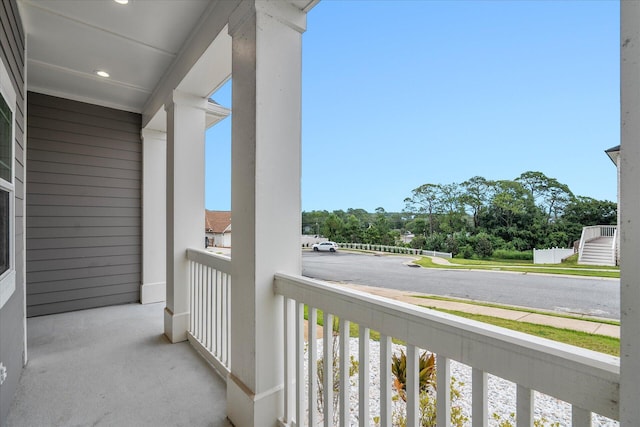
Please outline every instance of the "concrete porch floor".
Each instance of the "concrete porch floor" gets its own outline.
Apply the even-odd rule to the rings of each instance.
[[[215,427],[232,425],[226,419],[226,384],[187,342],[172,344],[162,335],[164,304],[130,304],[31,318],[27,322],[29,361],[22,374],[17,394],[10,410],[7,427],[66,426],[200,426]]]

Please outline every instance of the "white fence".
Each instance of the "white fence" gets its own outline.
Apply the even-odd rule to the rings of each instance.
[[[533,248],[533,264],[559,264],[563,259],[568,257],[574,254],[574,249],[571,248],[567,249],[561,248],[541,249],[537,249]]]
[[[199,249],[187,249],[187,256],[190,265],[189,269],[190,295],[190,321],[187,336],[190,342],[208,362],[212,364],[225,380],[231,368],[230,355],[230,302],[231,268],[230,258]]]
[[[403,254],[424,255],[445,258],[452,258],[452,253],[433,251],[403,247],[392,246],[361,243],[339,243],[339,246],[343,248],[364,250],[373,251]]]
[[[333,425],[334,416],[339,418],[339,426],[349,426],[350,389],[349,372],[349,334],[351,321],[359,325],[358,405],[360,425],[372,425],[373,416],[377,418],[381,427],[392,426],[391,337],[406,342],[407,366],[406,426],[417,426],[419,414],[418,348],[424,348],[436,354],[437,386],[436,425],[450,426],[450,359],[472,367],[472,425],[485,426],[489,420],[487,378],[491,374],[517,384],[516,413],[518,426],[532,426],[535,409],[534,390],[572,404],[572,427],[591,427],[592,412],[617,420],[619,414],[619,362],[618,358],[399,302],[393,301],[299,276],[276,273],[274,285],[276,293],[284,296],[285,347],[283,353],[285,380],[285,411],[279,425],[292,426],[317,426],[321,415],[315,408],[318,401],[318,386],[322,385],[324,426]],[[379,384],[370,383],[369,330],[379,331],[380,338]],[[317,360],[316,320],[320,310],[324,321],[322,384],[318,384],[317,363],[308,363],[305,373],[305,350],[311,360]],[[332,340],[334,336],[333,316],[339,317],[339,356],[337,374],[333,370]],[[380,396],[380,412],[369,414],[369,395],[374,387]],[[308,344],[304,339],[304,306],[308,309]],[[338,414],[333,414],[334,389],[338,395]]]

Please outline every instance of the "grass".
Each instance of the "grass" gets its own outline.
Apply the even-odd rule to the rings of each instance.
[[[563,343],[619,357],[620,351],[620,341],[616,338],[548,326],[499,318],[495,317],[468,313],[454,310],[449,310],[426,306],[421,307],[428,308],[466,318],[525,333]],[[359,325],[350,322],[350,337],[359,337]],[[324,318],[322,310],[317,310],[318,325],[324,326]],[[379,332],[370,330],[370,340],[379,341],[380,337]],[[334,317],[334,323],[333,330],[338,333],[339,327],[339,322],[337,317]],[[304,313],[304,318],[308,320],[308,308],[305,304]],[[394,338],[393,343],[403,345],[403,341]]]
[[[619,267],[590,266],[576,265],[569,264],[566,268],[563,264],[535,264],[514,260],[477,260],[455,259],[448,260],[452,265],[443,265],[434,263],[429,257],[423,257],[415,262],[418,265],[429,268],[454,269],[460,269],[464,270],[471,269],[477,270],[506,271],[526,273],[533,273],[556,274],[578,276],[613,278],[620,278]],[[604,271],[601,269],[613,270],[615,271]]]
[[[611,337],[566,329],[557,328],[549,326],[511,320],[481,315],[467,313],[465,312],[427,307],[436,310],[462,317],[478,321],[548,339],[603,353],[619,357],[620,353],[620,343],[619,339]]]
[[[537,310],[524,307],[516,307],[503,305],[492,303],[476,301],[472,301],[461,299],[431,295],[411,295],[412,297],[430,300],[447,301],[472,305],[497,308],[527,313],[538,314],[560,318],[573,319],[617,326],[620,326],[620,322],[614,320],[598,318],[598,319],[588,317],[571,315]]]

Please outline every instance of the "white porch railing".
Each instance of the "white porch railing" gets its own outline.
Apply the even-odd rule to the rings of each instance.
[[[275,292],[284,296],[285,346],[283,354],[285,378],[285,412],[280,424],[289,426],[318,425],[315,407],[317,400],[317,364],[308,363],[305,381],[304,307],[308,307],[308,360],[316,360],[318,351],[315,326],[318,310],[324,315],[323,367],[324,426],[333,425],[332,351],[333,316],[339,316],[341,331],[349,331],[350,322],[359,324],[359,379],[358,402],[360,425],[370,425],[373,415],[369,413],[369,394],[371,385],[368,352],[370,329],[380,332],[380,403],[379,426],[391,426],[392,391],[391,386],[391,337],[407,342],[407,352],[407,372],[407,426],[418,426],[419,412],[417,366],[418,348],[428,349],[437,355],[436,373],[438,396],[444,396],[437,400],[437,426],[450,426],[450,359],[472,367],[472,411],[473,425],[485,426],[489,417],[488,410],[487,373],[517,383],[517,426],[532,426],[535,405],[533,389],[572,404],[572,427],[591,426],[591,412],[618,420],[619,406],[619,359],[614,357],[394,301],[299,276],[276,274],[274,282]],[[341,333],[339,339],[339,384],[348,384],[349,336]],[[349,425],[349,387],[339,386],[339,426]]]
[[[190,319],[187,337],[190,342],[208,362],[212,364],[225,380],[231,368],[230,357],[230,305],[231,263],[229,257],[222,256],[198,249],[188,249],[190,293]]]

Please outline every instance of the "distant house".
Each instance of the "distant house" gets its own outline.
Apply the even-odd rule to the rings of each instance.
[[[231,247],[231,211],[217,211],[205,210],[205,233],[207,246],[224,247]]]

